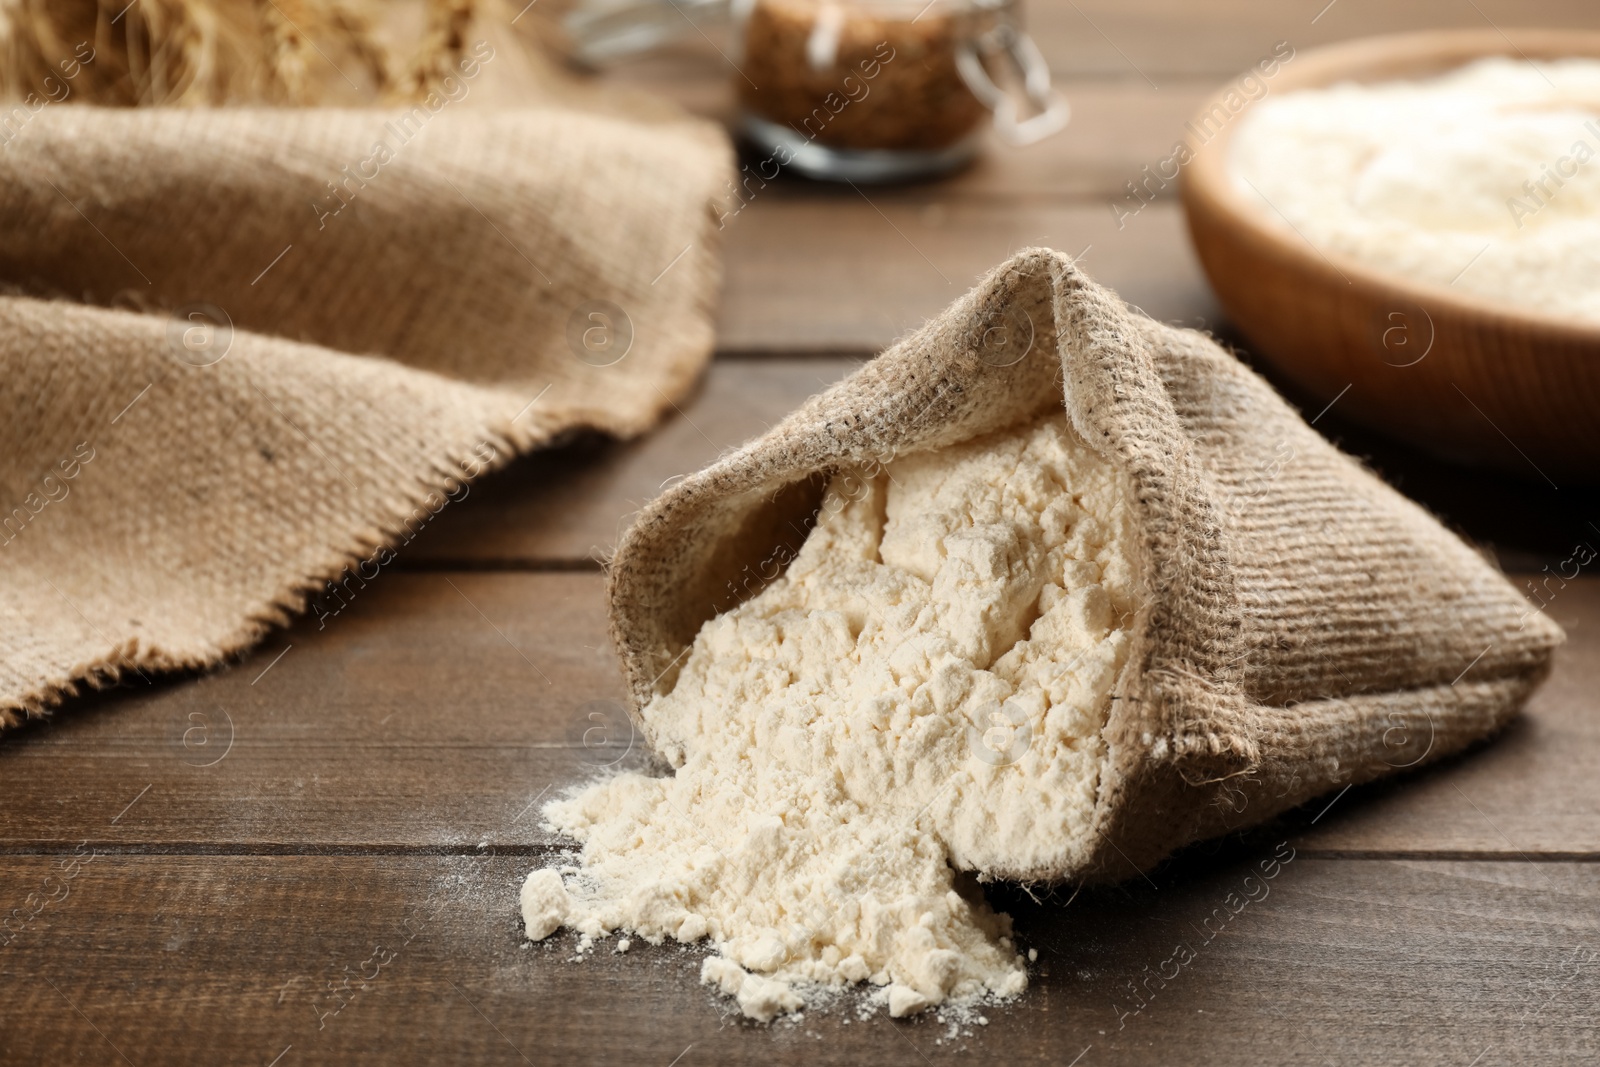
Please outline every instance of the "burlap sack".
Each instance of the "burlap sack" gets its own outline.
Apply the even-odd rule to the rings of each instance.
[[[1496,569],[1422,511],[1323,440],[1262,380],[1202,334],[1157,324],[1090,282],[1065,255],[1035,249],[1015,257],[940,316],[756,440],[672,488],[645,510],[622,540],[610,571],[610,616],[636,716],[655,693],[671,689],[683,654],[703,621],[751,589],[750,575],[770,577],[799,544],[827,472],[941,447],[1014,424],[1063,403],[1079,434],[1128,474],[1141,523],[1145,598],[1134,625],[1134,649],[1111,704],[1092,832],[1061,869],[989,871],[1016,879],[1107,879],[1146,869],[1178,846],[1263,819],[1345,784],[1362,782],[1454,752],[1505,724],[1544,673],[1561,630],[1529,607]]]
[[[731,153],[721,132],[697,121],[644,122],[557,110],[475,111],[447,101],[410,110],[117,110],[53,104],[29,115],[0,148],[0,283],[0,435],[0,725],[45,707],[82,681],[103,682],[131,670],[202,667],[244,647],[320,592],[334,613],[485,468],[581,426],[624,436],[640,433],[689,388],[709,355],[718,264],[713,202],[731,173]]]

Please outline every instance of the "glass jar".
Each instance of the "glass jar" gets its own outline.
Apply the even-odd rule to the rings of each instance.
[[[562,23],[574,59],[583,66],[598,67],[621,58],[652,50],[671,41],[693,34],[703,26],[714,26],[726,20],[730,0],[579,0],[565,14]]]
[[[1000,137],[1014,144],[1028,144],[1060,129],[1068,120],[1067,102],[1051,87],[1048,69],[1035,44],[1020,27],[1019,0],[734,0],[732,7],[741,133],[778,162],[814,178],[865,182],[901,180],[946,172],[964,164],[977,152],[990,113]],[[1012,91],[1001,89],[992,72],[1003,71]]]

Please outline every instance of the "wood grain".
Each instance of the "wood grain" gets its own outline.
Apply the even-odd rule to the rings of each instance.
[[[0,840],[12,845],[89,840],[119,847],[294,849],[322,847],[472,850],[479,843],[547,843],[530,804],[540,794],[571,785],[592,769],[581,745],[587,703],[621,697],[621,682],[605,628],[598,574],[499,575],[381,573],[335,617],[305,620],[234,667],[185,681],[147,685],[139,681],[65,709],[48,725],[27,729],[0,747],[0,775],[6,782],[7,814]]]
[[[63,709],[51,723],[23,731],[0,747],[0,778],[6,782],[6,819],[0,825],[0,850],[63,849],[82,841],[119,850],[299,852],[320,850],[476,853],[480,846],[538,851],[554,845],[530,804],[587,780],[603,762],[644,769],[647,760],[620,711],[621,685],[605,626],[599,573],[383,573],[323,626],[307,619],[233,668],[176,683],[131,686]],[[1561,590],[1548,609],[1572,639],[1559,654],[1555,675],[1505,736],[1442,766],[1347,794],[1319,817],[1323,802],[1311,805],[1284,823],[1299,847],[1328,854],[1600,857],[1600,727],[1591,697],[1600,687],[1600,579],[1584,578]],[[614,747],[591,751],[582,744],[592,711],[612,716]]]
[[[1037,1],[1028,6],[1029,24],[1053,69],[1077,77],[1111,77],[1160,84],[1177,77],[1213,76],[1222,79],[1242,71],[1272,51],[1275,42],[1286,41],[1299,50],[1358,37],[1435,28],[1506,28],[1539,24],[1567,28],[1600,28],[1600,10],[1582,0],[1471,0],[1412,0],[1406,3],[1366,0],[1222,0],[1201,4],[1178,0],[1144,0],[1125,4],[1115,0]]]
[[[537,802],[596,773],[598,762],[646,765],[616,721],[615,745],[586,749],[582,737],[621,694],[594,564],[628,514],[668,479],[702,466],[945,305],[1017,246],[1039,242],[1088,253],[1087,269],[1163,319],[1216,322],[1217,312],[1167,196],[1118,229],[1107,202],[1168,143],[1203,93],[1271,48],[1427,25],[1546,23],[1600,27],[1600,8],[1570,0],[1515,4],[1509,0],[1327,1],[1031,0],[1033,27],[1078,111],[1067,134],[1022,153],[997,148],[952,182],[858,193],[776,181],[728,224],[722,353],[775,358],[719,360],[696,396],[651,437],[625,446],[591,441],[522,460],[478,486],[335,616],[304,620],[228,669],[89,696],[0,744],[5,815],[0,830],[0,1063],[359,1063],[908,1064],[950,1062],[1274,1064],[1288,1062],[1467,1064],[1583,1062],[1595,1049],[1600,888],[1600,719],[1600,579],[1587,576],[1560,589],[1547,609],[1570,633],[1552,678],[1506,735],[1444,765],[1309,807],[1255,833],[1195,847],[1142,883],[1035,902],[1013,888],[989,887],[1039,957],[1029,996],[954,1039],[932,1018],[903,1023],[832,1013],[765,1030],[740,1022],[696,982],[702,950],[644,946],[572,964],[570,939],[524,949],[515,918],[515,887],[530,866],[551,863],[562,845],[538,828]],[[1531,570],[1557,566],[1599,513],[1596,497],[1445,468],[1341,426],[1337,409],[1320,422],[1412,494]],[[727,114],[727,68],[699,41],[612,74],[713,115]],[[1281,839],[1297,850],[1262,900],[1211,926]],[[1181,941],[1196,953],[1174,978],[1154,979]],[[1296,396],[1312,412],[1330,398]]]
[[[404,564],[426,563],[430,566],[518,565],[533,566],[553,562],[594,561],[608,558],[618,535],[638,508],[658,494],[666,482],[697,471],[727,451],[767,430],[802,403],[860,365],[856,359],[820,358],[715,362],[695,392],[644,439],[623,443],[597,438],[530,455],[475,486],[466,499],[442,512],[433,527],[406,549]]]
[[[988,1023],[954,1036],[933,1017],[901,1022],[839,1010],[764,1029],[740,1021],[696,981],[703,948],[637,946],[621,957],[604,941],[593,958],[574,964],[570,936],[525,948],[516,923],[516,887],[531,862],[521,857],[94,857],[67,879],[60,856],[0,859],[0,901],[66,893],[31,919],[0,952],[8,994],[0,1004],[0,1055],[8,1062],[173,1064],[476,1063],[909,1065],[939,1062],[1277,1064],[1292,1062],[1445,1065],[1580,1062],[1600,1041],[1593,1005],[1600,994],[1600,868],[1593,864],[1322,861],[1267,842],[1122,889],[1034,903],[1021,893],[997,891],[990,898],[1014,914],[1020,946],[1038,951],[1030,991],[1015,1005],[985,1009]]]
[[[540,568],[584,566],[606,557],[627,518],[669,480],[702,468],[724,450],[738,446],[859,365],[854,359],[773,356],[759,359],[722,359],[713,363],[698,390],[646,438],[626,444],[597,439],[530,455],[476,485],[465,500],[446,509],[429,529],[402,552],[398,567]],[[1332,394],[1313,395],[1278,381],[1309,418],[1322,414],[1316,426],[1453,527],[1499,554],[1503,567],[1532,573],[1559,570],[1576,544],[1594,542],[1600,533],[1590,524],[1600,512],[1600,491],[1567,486],[1556,492],[1529,471],[1513,477],[1453,466],[1386,441],[1343,420],[1338,405],[1328,408]]]
[[[1184,236],[1182,217],[1175,202],[1156,202],[1120,225],[1107,204],[1031,204],[1023,207],[983,202],[920,203],[864,192],[802,200],[756,201],[728,225],[725,237],[727,265],[718,341],[724,349],[742,351],[876,351],[934,316],[1017,250],[1044,244],[1080,256],[1089,274],[1158,319],[1193,326],[1215,325],[1220,314]]]
[[[971,198],[1105,199],[1124,195],[1125,183],[1139,176],[1140,168],[1169,156],[1184,124],[1216,87],[1216,78],[1184,78],[1155,89],[1142,82],[1067,79],[1060,84],[1072,108],[1072,122],[1058,134],[1025,148],[1010,147],[993,136],[971,166],[942,181],[876,188],[886,195],[927,202]],[[653,93],[673,98],[691,111],[731,125],[736,102],[730,83],[715,70],[721,60],[707,48],[704,55],[684,56],[667,66],[657,57],[640,61],[645,71],[621,67],[619,77]],[[759,196],[774,199],[856,194],[849,189],[788,176],[765,186],[751,185]],[[763,154],[754,151],[744,158],[756,176],[773,173]]]
[[[1100,80],[1162,88],[1183,79],[1215,83],[1241,73],[1283,40],[1300,50],[1365,36],[1439,28],[1473,29],[1548,26],[1575,29],[1600,29],[1600,10],[1586,0],[1412,0],[1403,4],[1374,0],[1219,0],[1201,4],[1186,0],[1031,0],[1024,4],[1025,22],[1058,81]],[[709,27],[705,38],[690,33],[659,53],[619,63],[610,69],[609,77],[672,96],[694,110],[712,114],[727,105],[719,90],[737,75],[727,58],[727,42],[719,28]],[[747,67],[744,72],[759,84],[761,71]]]

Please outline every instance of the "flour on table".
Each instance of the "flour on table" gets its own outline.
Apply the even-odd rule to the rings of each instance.
[[[844,471],[829,486],[816,526],[785,574],[747,602],[703,624],[674,687],[643,712],[674,775],[616,774],[544,808],[552,827],[582,842],[582,873],[534,870],[521,891],[526,934],[537,940],[566,925],[587,942],[620,930],[653,943],[711,941],[701,980],[735,999],[745,1016],[765,1020],[798,1010],[819,992],[869,982],[891,1015],[1021,993],[1027,985],[1026,963],[1011,941],[1010,919],[987,906],[970,871],[1048,869],[1087,834],[1105,748],[1101,735],[1115,681],[1125,662],[1136,589],[1132,521],[1124,478],[1087,447],[1060,414],[942,451],[897,458],[872,479]]]

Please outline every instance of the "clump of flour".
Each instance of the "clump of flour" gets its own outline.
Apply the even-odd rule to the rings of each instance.
[[[785,574],[744,604],[704,623],[672,689],[644,709],[658,749],[676,770],[670,778],[621,773],[545,807],[550,824],[583,843],[581,874],[534,870],[521,891],[526,934],[535,940],[569,926],[587,942],[621,929],[653,943],[710,939],[717,953],[704,962],[701,980],[734,998],[746,1016],[767,1021],[829,991],[868,982],[894,1017],[942,1004],[1016,995],[1026,987],[1026,965],[1010,940],[1010,919],[989,909],[969,872],[1047,870],[1089,835],[1111,690],[1126,659],[1136,586],[1132,522],[1123,478],[1087,447],[1059,414],[935,453],[898,458],[873,479],[847,472],[833,479],[815,527]]]
[[[1265,98],[1243,120],[1231,144],[1229,166],[1242,194],[1260,204],[1262,216],[1292,231],[1321,251],[1342,253],[1394,273],[1566,316],[1600,321],[1600,60],[1578,58],[1536,63],[1489,57],[1429,80],[1362,85],[1350,83]]]

